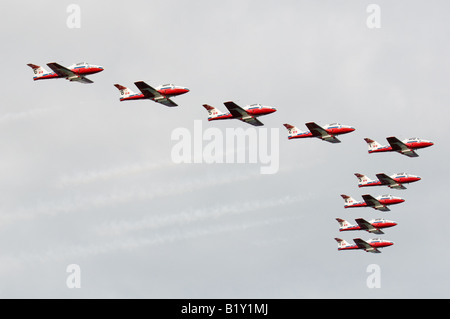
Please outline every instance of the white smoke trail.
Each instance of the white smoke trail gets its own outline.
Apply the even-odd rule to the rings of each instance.
[[[71,246],[63,245],[56,246],[44,251],[21,252],[14,256],[4,255],[0,256],[0,273],[6,273],[21,266],[38,263],[56,262],[70,260],[76,261],[82,258],[86,258],[123,251],[128,251],[144,247],[155,246],[162,245],[207,236],[246,230],[250,229],[299,219],[302,216],[286,216],[282,217],[274,217],[261,220],[229,225],[217,224],[199,229],[189,230],[178,230],[163,234],[155,234],[150,237],[130,238],[119,238],[114,241],[110,241],[91,245],[75,245]]]
[[[31,220],[40,216],[55,216],[66,213],[70,213],[113,206],[137,201],[152,200],[158,198],[178,195],[206,188],[225,184],[234,183],[251,179],[261,175],[255,173],[246,175],[240,174],[228,176],[211,176],[204,178],[193,179],[183,182],[179,181],[163,184],[159,183],[150,188],[127,190],[122,189],[108,193],[91,196],[76,196],[70,197],[54,202],[41,202],[32,207],[19,208],[13,213],[7,213],[0,215],[0,225],[4,225],[16,221]]]
[[[277,207],[306,200],[311,198],[312,194],[291,196],[287,195],[279,198],[241,202],[234,204],[188,210],[174,214],[166,214],[148,217],[139,220],[131,221],[115,221],[104,224],[96,228],[99,235],[110,235],[115,236],[130,232],[146,229],[156,229],[176,225],[183,225],[209,219],[215,219],[226,215],[246,213],[274,207]]]
[[[13,112],[0,115],[0,123],[5,123],[11,121],[23,119],[34,116],[57,110],[61,108],[58,106],[53,106],[51,107],[33,109],[21,112]]]
[[[66,175],[62,176],[57,184],[58,189],[59,188],[71,186],[75,186],[92,183],[99,181],[104,181],[115,178],[119,178],[127,176],[134,175],[149,171],[165,169],[177,165],[173,163],[163,163],[145,162],[143,163],[135,163],[113,168],[101,170],[96,170],[84,172],[80,172],[72,175]]]

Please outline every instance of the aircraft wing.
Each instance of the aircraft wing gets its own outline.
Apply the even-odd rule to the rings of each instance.
[[[396,182],[395,180],[383,173],[379,173],[381,174],[376,174],[377,178],[381,181],[383,185],[386,185],[390,187],[391,188],[406,189],[406,187],[401,184]]]
[[[78,81],[84,83],[92,83],[94,82],[90,80],[83,76],[79,75],[75,73],[69,69],[57,63],[53,62],[54,63],[48,63],[47,65],[58,75],[62,77],[66,77],[68,80],[73,81]]]
[[[395,137],[387,137],[387,140],[394,151],[400,152],[400,153],[410,157],[418,157],[418,154],[411,149],[407,147],[404,143],[397,138]]]
[[[313,135],[313,136],[318,137],[328,142],[335,143],[340,143],[340,140],[333,135],[329,134],[325,129],[318,125],[314,122],[309,122],[305,124]]]
[[[376,199],[372,196],[367,194],[362,196],[367,205],[381,211],[390,211],[390,209],[384,205],[382,204]]]
[[[86,84],[94,83],[93,81],[83,76],[79,76],[73,80],[83,83],[88,83]]]
[[[248,112],[239,106],[235,104],[236,103],[229,101],[231,102],[225,102],[224,104],[233,116],[234,117],[245,117],[249,116]]]
[[[233,102],[229,101],[231,102],[224,102],[224,104],[232,115],[233,117],[238,118],[242,121],[255,126],[261,126],[265,125],[256,118],[251,115],[244,109],[237,105]]]
[[[178,106],[177,104],[170,99],[168,98],[163,98],[165,99],[155,100],[155,101],[169,107],[173,107]]]
[[[357,246],[361,249],[363,249],[368,252],[375,253],[379,253],[381,252],[377,249],[373,247],[368,243],[360,238],[355,238],[357,239],[353,239],[353,240]]]
[[[369,222],[362,218],[357,218],[359,219],[355,219],[355,220],[362,230],[365,230],[371,233],[382,234],[384,234],[385,233],[376,228],[371,224]]]
[[[145,97],[154,100],[154,101],[170,107],[178,106],[178,105],[168,98],[160,93],[155,89],[143,81],[137,81],[139,82],[135,82],[135,84]]]
[[[247,118],[239,119],[244,122],[245,122],[254,126],[263,126],[264,124],[260,121],[257,119],[253,117],[249,117],[251,118]]]

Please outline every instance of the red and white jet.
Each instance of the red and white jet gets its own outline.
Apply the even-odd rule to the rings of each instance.
[[[301,131],[296,127],[289,124],[282,124],[287,128],[289,133],[288,138],[289,139],[301,138],[316,137],[328,142],[335,143],[340,143],[341,141],[335,136],[352,132],[356,129],[347,125],[343,125],[338,123],[328,124],[324,126],[320,126],[314,122],[309,122],[304,124],[308,127],[309,131]]]
[[[378,180],[373,180],[364,175],[359,173],[355,173],[355,175],[358,179],[358,187],[378,186],[383,185],[390,187],[388,188],[403,189],[407,189],[403,184],[415,182],[421,180],[421,177],[405,173],[399,173],[389,176],[383,173],[376,174]]]
[[[268,106],[264,106],[260,104],[256,104],[248,105],[244,107],[240,107],[230,100],[229,102],[224,102],[224,104],[229,111],[228,113],[224,113],[218,110],[218,109],[207,104],[203,104],[203,106],[208,112],[208,121],[216,120],[231,119],[237,119],[252,125],[256,126],[260,126],[265,125],[257,119],[257,117],[269,114],[275,112],[276,110],[275,108]]]
[[[361,249],[367,252],[374,253],[380,253],[382,252],[378,249],[390,246],[394,244],[392,241],[387,240],[383,240],[379,238],[375,238],[365,241],[360,238],[352,239],[356,244],[350,244],[344,240],[339,238],[334,238],[338,243],[338,250],[350,250]]]
[[[362,207],[370,207],[382,211],[391,211],[387,206],[401,203],[405,201],[404,199],[390,195],[385,195],[379,196],[375,198],[368,194],[362,196],[364,201],[359,202],[349,196],[342,194],[341,196],[345,201],[345,208]]]
[[[368,221],[362,218],[355,219],[357,225],[353,225],[349,223],[349,222],[345,220],[340,218],[336,218],[340,226],[339,231],[347,231],[364,230],[370,233],[381,234],[385,233],[380,229],[396,226],[397,224],[396,222],[384,219],[379,218]]]
[[[134,82],[134,83],[142,93],[136,93],[126,87],[119,84],[114,84],[115,87],[119,89],[120,93],[120,101],[136,100],[145,99],[149,99],[162,104],[169,107],[179,106],[169,98],[190,92],[188,88],[180,86],[176,86],[172,84],[166,84],[158,86],[154,88],[150,86],[146,83],[142,81]]]
[[[397,138],[392,136],[386,138],[390,146],[385,146],[369,138],[364,138],[368,145],[369,150],[368,151],[369,153],[388,152],[395,151],[401,154],[411,157],[416,157],[420,156],[413,150],[424,148],[434,145],[434,143],[428,140],[421,139],[417,138],[411,138],[401,141]]]
[[[66,68],[57,63],[54,62],[46,64],[54,71],[52,72],[48,71],[42,67],[31,63],[27,65],[33,69],[34,74],[33,80],[39,80],[57,78],[64,78],[70,81],[75,81],[83,83],[92,83],[94,82],[85,77],[85,75],[94,74],[102,71],[105,69],[102,67],[97,65],[93,65],[85,62],[74,64]]]

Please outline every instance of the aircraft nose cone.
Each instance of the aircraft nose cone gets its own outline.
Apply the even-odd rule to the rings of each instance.
[[[188,88],[184,87],[177,87],[175,91],[177,92],[177,95],[179,95],[187,93],[190,91]]]
[[[103,71],[105,69],[101,66],[93,66],[93,69],[95,72],[96,73]]]
[[[274,108],[270,108],[270,111],[268,112],[273,113],[277,111],[275,108]]]

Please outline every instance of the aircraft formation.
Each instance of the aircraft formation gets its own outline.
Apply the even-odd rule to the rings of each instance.
[[[384,146],[373,140],[368,138],[363,139],[367,142],[369,149],[369,154],[379,152],[390,152],[394,151],[409,157],[418,157],[418,154],[414,150],[427,147],[434,145],[431,141],[415,138],[413,138],[401,141],[395,137],[388,137],[387,140],[390,146]],[[354,173],[358,180],[358,187],[386,186],[392,189],[405,190],[404,184],[420,181],[422,177],[406,173],[399,173],[388,176],[386,173],[380,173],[376,174],[377,179],[373,180],[360,173]],[[375,197],[369,194],[362,195],[363,201],[357,201],[353,198],[342,193],[341,195],[345,202],[344,208],[370,207],[378,211],[386,212],[391,210],[387,206],[398,204],[405,202],[403,198],[391,195],[383,195]],[[362,218],[355,219],[356,224],[351,224],[346,220],[339,218],[335,218],[339,224],[339,231],[355,231],[362,230],[376,234],[384,234],[383,229],[396,226],[397,222],[381,218],[374,219],[367,221]],[[392,241],[375,238],[365,240],[358,238],[353,239],[354,245],[340,238],[335,238],[338,244],[338,250],[362,250],[372,253],[381,253],[380,249],[394,245]]]
[[[133,82],[139,90],[139,94],[120,84],[113,84],[120,92],[120,102],[147,99],[169,107],[179,106],[171,98],[190,92],[190,90],[186,87],[169,84],[160,85],[154,88],[143,81]],[[94,83],[85,76],[95,74],[105,70],[102,66],[90,64],[85,62],[73,64],[65,67],[55,62],[46,64],[53,71],[51,72],[40,66],[31,63],[27,64],[34,72],[33,81],[40,80],[61,78],[86,84]],[[252,104],[241,107],[232,101],[223,102],[229,112],[223,112],[208,104],[202,104],[208,113],[208,121],[232,119],[236,119],[254,126],[264,126],[258,117],[276,112],[276,108],[259,104]],[[354,132],[355,128],[351,126],[334,123],[321,126],[314,122],[305,123],[308,130],[302,131],[290,124],[283,124],[288,131],[288,140],[314,137],[333,144],[342,142],[336,136]],[[364,138],[368,146],[368,153],[396,152],[409,157],[419,157],[415,150],[435,145],[431,141],[418,138],[412,138],[401,141],[396,137],[392,136],[386,138],[390,146],[381,144],[369,138]],[[399,173],[389,176],[384,173],[376,174],[377,180],[373,180],[362,174],[354,173],[358,180],[358,187],[387,186],[392,189],[406,189],[405,184],[416,182],[422,179],[418,176],[403,173]],[[363,201],[357,201],[350,196],[343,194],[341,196],[345,202],[344,208],[370,207],[376,210],[386,212],[391,210],[387,206],[403,203],[405,200],[399,197],[391,195],[385,195],[374,197],[369,194],[362,195]],[[347,220],[336,218],[339,224],[339,231],[357,231],[362,230],[376,234],[384,234],[383,229],[397,226],[396,222],[380,218],[367,221],[362,218],[355,219],[356,224],[350,224]],[[392,241],[376,238],[365,240],[358,238],[353,239],[354,245],[342,239],[334,238],[338,243],[338,250],[362,250],[373,253],[381,253],[379,249],[394,245]]]

